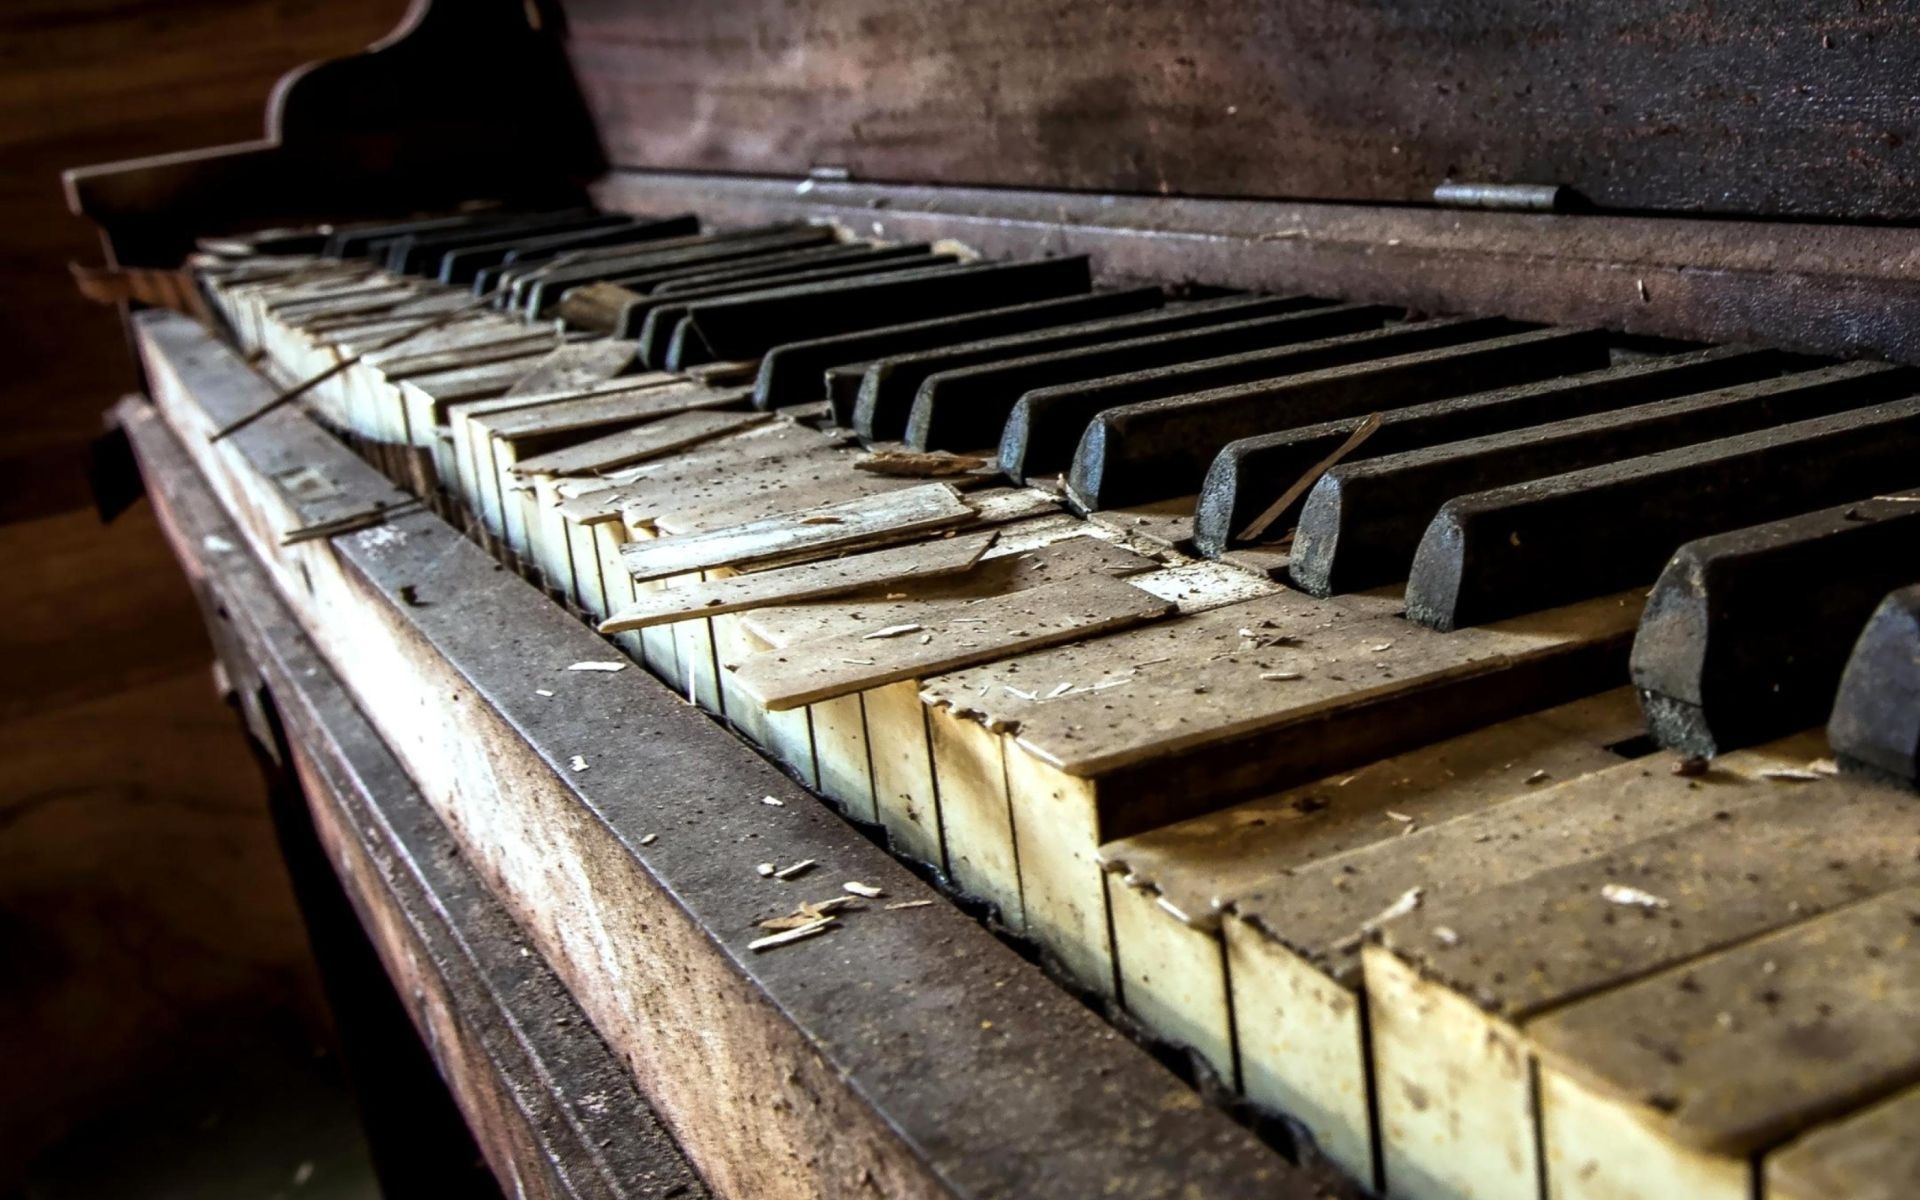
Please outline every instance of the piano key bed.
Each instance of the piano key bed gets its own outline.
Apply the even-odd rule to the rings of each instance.
[[[1920,374],[1879,363],[1816,361],[1758,347],[1707,347],[1311,298],[1100,286],[1085,257],[987,263],[959,244],[881,244],[821,224],[704,231],[694,216],[623,218],[571,211],[439,219],[209,244],[196,266],[242,355],[308,413],[397,485],[387,504],[423,503],[841,812],[1041,954],[1061,980],[1178,1050],[1250,1110],[1283,1115],[1361,1186],[1404,1198],[1907,1195],[1920,1180],[1900,1118],[1920,1109],[1920,1047],[1908,1018],[1920,988],[1920,683]],[[156,386],[174,430],[202,443],[261,407],[195,412],[191,388]],[[142,325],[155,380],[190,374],[176,320]],[[326,513],[317,534],[379,535],[390,509]],[[846,934],[825,917],[817,940],[767,953],[806,955]]]

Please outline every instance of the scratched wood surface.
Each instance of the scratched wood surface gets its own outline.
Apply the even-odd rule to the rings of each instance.
[[[1071,0],[1041,7],[1012,0],[942,0],[904,7],[875,0],[731,0],[691,7],[664,0],[567,0],[567,53],[614,166],[800,174],[815,166],[844,166],[857,178],[1152,193],[1396,201],[1425,200],[1442,180],[1564,183],[1607,208],[1898,218],[1920,214],[1920,110],[1913,103],[1920,66],[1920,14],[1894,0],[1865,0],[1817,18],[1786,0],[1705,11],[1640,0],[1594,5],[1568,0],[1488,0],[1268,3]]]

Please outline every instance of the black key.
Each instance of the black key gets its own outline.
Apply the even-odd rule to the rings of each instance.
[[[274,256],[307,255],[323,254],[334,236],[320,229],[290,229],[263,231],[235,239],[246,243],[254,254]]]
[[[1160,308],[1165,294],[1155,286],[1046,300],[784,344],[772,350],[763,358],[755,392],[755,406],[763,410],[818,400],[821,372],[860,363],[844,401],[834,392],[835,423],[852,428],[859,389],[869,363],[884,358],[1101,319]]]
[[[512,302],[532,319],[543,315],[569,286],[602,280],[644,290],[658,282],[692,273],[692,268],[739,262],[758,256],[835,242],[833,231],[822,227],[805,226],[748,237],[731,237],[651,254],[637,254],[630,260],[618,262],[591,262],[560,267],[528,285],[523,304]]]
[[[925,243],[881,244],[857,242],[835,243],[748,260],[738,265],[726,264],[710,269],[703,269],[656,284],[650,290],[649,295],[672,296],[717,285],[745,281],[761,277],[772,278],[789,271],[809,269],[869,258],[893,257],[905,253],[927,253],[931,248]]]
[[[651,311],[665,304],[683,309],[693,301],[727,295],[738,295],[822,279],[839,277],[824,272],[839,271],[856,273],[905,259],[923,265],[935,260],[942,264],[958,261],[953,254],[933,255],[927,242],[881,247],[857,244],[798,253],[804,256],[778,265],[745,267],[740,270],[678,277],[656,284],[622,309],[621,336],[640,337]],[[785,254],[768,257],[795,258]],[[693,282],[703,278],[711,280],[705,283]]]
[[[1085,255],[1029,262],[975,265],[927,273],[916,272],[875,281],[850,281],[785,289],[752,298],[723,299],[695,304],[688,319],[701,344],[701,353],[715,360],[756,359],[778,344],[823,336],[1088,291],[1092,283]],[[694,362],[682,356],[683,366]]]
[[[1479,624],[1632,587],[1654,576],[1678,544],[1701,536],[1846,501],[1851,496],[1911,486],[1920,480],[1920,396],[1903,399],[1452,499],[1437,514],[1416,551],[1406,593],[1407,616],[1441,631]]]
[[[1436,510],[1454,497],[1863,406],[1909,394],[1913,378],[1900,370],[1869,363],[1850,363],[1804,373],[1340,465],[1318,480],[1301,509],[1288,570],[1294,584],[1316,596],[1361,590],[1407,578],[1414,553]]]
[[[1302,346],[1290,362],[1295,372],[1255,383],[1112,409],[1098,415],[1079,443],[1068,479],[1073,502],[1093,511],[1196,493],[1214,456],[1231,440],[1276,428],[1369,412],[1403,398],[1430,398],[1494,384],[1527,380],[1607,361],[1606,337],[1597,331],[1537,330],[1513,333],[1513,324],[1495,319],[1457,319],[1420,322]]]
[[[1082,437],[1098,414],[1121,405],[1174,397],[1264,380],[1272,380],[1310,368],[1300,366],[1301,346],[1288,344],[1227,357],[1037,389],[1022,394],[1006,421],[998,454],[1000,470],[1016,481],[1036,480],[1063,473],[1070,468]],[[1502,330],[1518,331],[1526,327],[1509,323],[1485,325],[1483,337]],[[1415,329],[1415,325],[1389,327]]]
[[[951,345],[886,358],[872,363],[855,409],[852,428],[868,442],[900,439],[905,435],[919,390],[933,375],[977,368],[987,371],[999,364],[1022,362],[1033,356],[1212,326],[1324,306],[1323,302],[1302,297],[1242,294],[1168,306],[1151,311]]]
[[[1842,768],[1913,788],[1920,785],[1920,586],[1909,586],[1885,597],[1861,632],[1842,677],[1828,729],[1829,742]]]
[[[1777,375],[1789,360],[1773,351],[1723,347],[1634,362],[1590,372],[1385,410],[1376,429],[1343,459],[1350,462],[1721,387]],[[1200,553],[1216,558],[1289,488],[1348,441],[1366,418],[1351,417],[1234,441],[1217,454],[1201,487],[1194,522],[1194,542]],[[1284,531],[1295,523],[1304,495],[1267,525],[1269,530]]]
[[[569,252],[563,264],[550,259],[538,263],[523,261],[482,269],[476,274],[473,289],[476,295],[486,294],[498,285],[504,297],[494,307],[514,307],[510,298],[516,285],[527,275],[561,267],[584,268],[589,264],[622,261],[641,255],[657,254],[713,242],[728,235],[694,234],[664,238],[648,242],[644,248],[624,245],[591,248]]]
[[[668,339],[695,303],[719,297],[757,295],[782,287],[868,277],[953,265],[958,261],[954,255],[924,253],[924,247],[920,253],[811,269],[764,280],[740,282],[696,290],[684,297],[650,295],[625,307],[621,328],[625,332],[638,318],[640,326],[637,336],[642,360],[657,369],[666,365]]]
[[[467,246],[485,244],[509,238],[530,237],[561,231],[600,228],[631,224],[632,219],[623,215],[576,212],[530,216],[483,224],[467,229],[412,234],[396,239],[389,250],[386,266],[389,271],[421,276],[437,266],[446,252]]]
[[[369,255],[376,241],[391,243],[394,239],[416,233],[439,232],[500,220],[502,213],[488,212],[386,222],[357,223],[335,231],[329,239],[325,253],[330,258],[357,258]]]
[[[1042,356],[936,375],[923,384],[915,401],[904,440],[917,449],[958,450],[1000,446],[1010,414],[1021,396],[1035,388],[1146,371],[1175,364],[1188,365],[1245,358],[1249,347],[1260,347],[1262,359],[1278,363],[1281,348],[1294,348],[1345,336],[1366,337],[1381,334],[1380,323],[1395,311],[1369,305],[1338,305]],[[1286,369],[1275,365],[1267,373]]]
[[[513,238],[451,250],[440,259],[436,277],[443,283],[458,286],[473,284],[479,271],[487,267],[521,265],[549,261],[558,255],[593,248],[645,244],[698,232],[698,220],[692,214],[654,221],[628,220],[622,223],[556,232],[531,237]]]
[[[832,413],[845,411],[850,413],[857,398],[866,367],[865,362],[830,367],[825,370],[825,395]],[[786,348],[782,347],[769,354],[768,358]],[[794,345],[809,345],[817,343],[798,343]]]
[[[1667,564],[1650,595],[1633,647],[1630,668],[1651,733],[1660,744],[1689,755],[1709,757],[1819,725],[1830,715],[1841,675],[1861,628],[1890,589],[1920,581],[1920,492],[1867,500],[1694,540],[1681,547]]]
[[[609,278],[617,274],[657,269],[663,264],[681,263],[690,271],[730,264],[731,258],[723,255],[710,264],[705,260],[715,249],[752,243],[754,252],[767,253],[786,248],[810,248],[838,244],[831,231],[803,225],[786,225],[668,239],[640,247],[620,246],[582,251],[559,262],[520,264],[504,269],[500,283],[506,294],[502,307],[513,310],[525,309],[536,283],[548,283],[543,308],[553,305],[568,287]],[[486,271],[476,278],[476,294],[485,288]]]

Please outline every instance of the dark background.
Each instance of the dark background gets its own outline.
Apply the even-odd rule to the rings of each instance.
[[[143,1096],[192,1097],[210,1070],[306,1053],[324,1042],[324,1016],[264,805],[263,787],[231,713],[216,697],[201,620],[144,502],[104,529],[90,510],[82,463],[104,409],[137,385],[115,312],[81,301],[67,278],[67,261],[100,262],[93,231],[66,212],[58,174],[65,167],[259,138],[266,97],[278,76],[305,61],[353,52],[393,28],[406,8],[400,0],[9,0],[0,10],[0,370],[0,780],[0,1172],[0,1196],[10,1192],[34,1162],[71,1152],[71,1138]],[[209,1106],[196,1129],[220,1120]]]

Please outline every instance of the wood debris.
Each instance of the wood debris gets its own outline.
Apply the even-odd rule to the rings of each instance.
[[[842,886],[844,891],[854,896],[870,899],[882,897],[885,893],[883,889],[858,881],[846,881]]]
[[[804,517],[798,522],[803,525],[834,525],[844,523],[844,518],[836,515],[826,514],[818,514]]]
[[[1342,444],[1310,468],[1281,494],[1279,498],[1239,532],[1235,540],[1243,542],[1257,541],[1268,529],[1281,516],[1325,474],[1374,434],[1381,427],[1382,415],[1374,412],[1362,420]],[[1294,533],[1290,529],[1282,540],[1290,544]]]
[[[922,631],[924,627],[917,623],[903,623],[890,626],[865,634],[862,640],[888,639]]]
[[[811,922],[806,925],[758,938],[748,944],[749,951],[761,952],[803,940],[818,935],[838,926],[838,919],[828,918]]]
[[[1610,903],[1623,906],[1653,909],[1664,909],[1669,907],[1669,903],[1666,899],[1641,889],[1621,884],[1609,883],[1602,886],[1601,896]]]
[[[1295,671],[1270,671],[1259,674],[1259,679],[1263,681],[1297,681],[1304,678],[1303,673]]]
[[[1789,782],[1806,782],[1815,781],[1824,777],[1821,772],[1805,768],[1780,767],[1766,769],[1759,772],[1761,777],[1769,780]]]
[[[1353,934],[1336,944],[1336,950],[1346,951],[1357,948],[1372,932],[1388,922],[1415,911],[1420,906],[1425,889],[1417,886],[1407,890],[1391,904],[1373,917],[1363,922]]]
[[[988,464],[984,458],[941,452],[877,451],[853,463],[855,469],[884,476],[906,478],[935,478],[964,474],[982,469]]]
[[[1689,756],[1674,760],[1671,769],[1671,773],[1677,776],[1690,778],[1705,775],[1709,769],[1711,763],[1706,757],[1698,756]]]
[[[583,772],[588,769],[589,765],[583,755],[576,754],[571,757],[569,761],[570,770],[575,773]]]
[[[817,860],[807,859],[795,863],[773,872],[773,877],[785,881],[800,877],[817,866]]]
[[[887,911],[892,911],[925,907],[934,904],[932,900],[921,899],[919,900],[905,901],[892,903],[884,906]]]
[[[837,896],[818,902],[803,902],[790,914],[760,920],[756,925],[763,930],[778,932],[801,928],[818,923],[856,904],[856,898],[849,896]]]
[[[568,666],[565,670],[580,672],[593,672],[614,673],[624,670],[627,666],[626,662],[612,661],[595,661],[589,660],[574,663]]]

